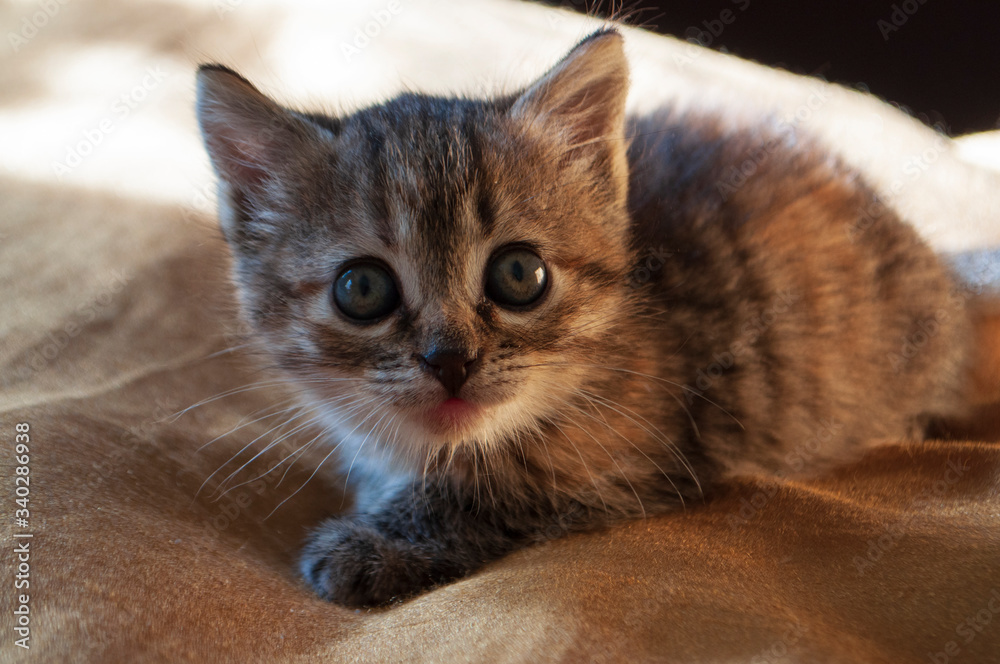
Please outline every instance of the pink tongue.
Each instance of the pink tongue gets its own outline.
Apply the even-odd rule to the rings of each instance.
[[[438,411],[443,414],[461,414],[468,410],[470,406],[465,400],[453,397],[448,399],[440,404],[437,408]]]

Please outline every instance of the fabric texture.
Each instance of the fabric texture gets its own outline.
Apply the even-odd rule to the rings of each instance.
[[[387,609],[357,612],[319,601],[297,575],[296,558],[307,530],[351,500],[318,446],[278,466],[312,437],[300,418],[275,429],[290,414],[288,394],[247,354],[227,275],[228,255],[212,214],[212,181],[193,121],[193,73],[197,62],[216,59],[233,66],[290,104],[347,109],[402,89],[480,91],[520,85],[542,71],[598,23],[555,10],[500,0],[477,0],[442,8],[430,0],[291,7],[281,3],[69,3],[5,60],[0,77],[0,336],[0,479],[5,497],[15,495],[14,425],[30,424],[30,525],[2,520],[5,546],[14,547],[13,534],[30,532],[30,650],[18,648],[5,627],[0,660],[49,662],[586,661],[762,662],[1000,662],[1000,403],[985,401],[968,421],[941,424],[942,442],[887,441],[857,462],[808,481],[748,476],[728,481],[712,501],[669,515],[546,543],[508,556],[468,578]],[[1000,281],[1000,138],[988,134],[952,141],[868,96],[630,29],[626,31],[634,84],[630,105],[639,112],[665,102],[715,109],[739,124],[777,118],[813,134],[866,177],[985,293]],[[1000,318],[986,316],[980,324],[982,393],[1000,385]],[[19,602],[9,576],[0,595],[0,614],[9,617]],[[275,448],[253,459],[265,444],[288,434]],[[18,6],[3,9],[19,30]]]

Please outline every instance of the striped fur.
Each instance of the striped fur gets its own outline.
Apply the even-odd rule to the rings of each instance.
[[[264,351],[320,413],[328,438],[378,486],[353,515],[331,519],[311,537],[301,564],[304,575],[325,598],[353,605],[378,605],[451,580],[528,543],[701,501],[720,474],[751,470],[787,474],[821,470],[882,437],[920,434],[928,416],[960,411],[970,340],[964,298],[931,251],[851,172],[808,142],[776,127],[737,131],[712,118],[670,114],[628,120],[624,112],[628,75],[619,34],[605,30],[590,37],[523,93],[489,101],[407,94],[340,119],[285,110],[225,67],[203,66],[199,79],[199,121],[220,181],[222,227],[231,245],[241,303]],[[362,325],[346,320],[331,303],[330,285],[345,264],[360,257],[375,258],[393,269],[403,305],[385,320]],[[507,311],[484,296],[484,271],[493,252],[514,242],[531,246],[548,265],[550,286],[537,308]],[[431,427],[424,414],[448,396],[418,358],[439,347],[457,348],[479,359],[460,395],[482,413],[461,426]],[[753,174],[734,178],[734,166],[750,162]]]

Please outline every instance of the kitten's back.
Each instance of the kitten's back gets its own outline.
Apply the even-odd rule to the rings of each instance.
[[[640,261],[658,249],[669,257],[643,287],[666,314],[663,353],[674,353],[683,341],[688,405],[703,432],[720,432],[709,445],[731,459],[739,457],[772,469],[789,470],[789,456],[818,436],[841,442],[810,451],[809,466],[824,458],[835,459],[859,441],[919,434],[929,415],[960,412],[967,380],[970,333],[963,294],[933,251],[873,193],[863,180],[823,149],[775,122],[741,130],[710,116],[663,113],[632,121],[630,208],[633,214],[633,246]],[[749,449],[730,449],[745,431]]]

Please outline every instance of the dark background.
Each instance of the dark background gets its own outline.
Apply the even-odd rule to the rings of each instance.
[[[865,2],[779,2],[775,0],[614,0],[550,0],[545,3],[605,16],[612,5],[631,18],[627,21],[666,34],[699,41],[704,45],[765,64],[866,90],[953,135],[1000,128],[1000,2],[993,0],[872,0]],[[720,20],[727,9],[731,23],[725,24]]]

